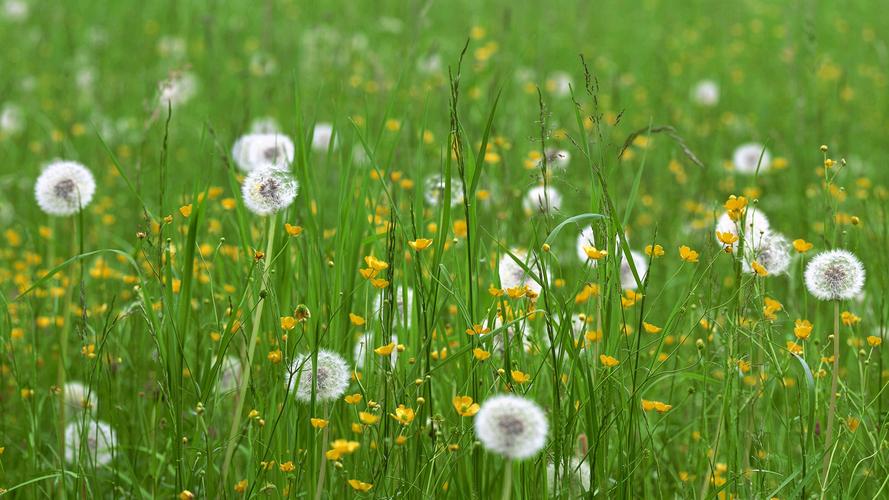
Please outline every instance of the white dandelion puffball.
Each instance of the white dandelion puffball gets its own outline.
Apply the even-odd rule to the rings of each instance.
[[[572,82],[572,77],[566,72],[562,71],[558,71],[551,74],[547,81],[546,85],[547,89],[556,96],[563,97],[570,95]]]
[[[232,149],[232,156],[235,162],[242,171],[249,172],[264,165],[280,170],[288,170],[294,158],[294,145],[291,139],[285,135],[278,133],[252,133],[240,137],[235,143]]]
[[[720,92],[718,84],[712,80],[702,80],[695,84],[692,90],[692,99],[697,105],[705,107],[712,107],[718,104],[720,96]]]
[[[527,287],[534,293],[539,294],[542,289],[542,285],[532,278],[531,274],[525,271],[513,257],[504,253],[499,260],[498,272],[502,289],[507,289],[519,287]],[[524,250],[514,248],[509,251],[522,263],[536,275],[536,258],[533,254],[529,257],[528,252]]]
[[[69,413],[68,416],[77,415],[81,413],[86,413],[93,414],[97,406],[97,397],[95,391],[81,383],[76,381],[72,381],[65,384],[63,392],[64,402],[66,408]]]
[[[326,153],[330,147],[332,140],[333,142],[333,148],[336,149],[338,140],[334,135],[333,126],[329,123],[317,123],[314,128],[311,145],[312,149],[318,152]]]
[[[376,357],[380,356],[373,352],[379,346],[374,344],[374,336],[370,333],[366,331],[356,342],[353,352],[353,357],[356,369],[363,369],[365,365],[365,360],[369,356]],[[389,356],[389,360],[392,367],[395,367],[398,355],[398,349],[394,348]],[[393,334],[391,338],[396,345],[398,344],[398,336]],[[385,338],[380,342],[385,344]]]
[[[509,459],[522,460],[536,455],[545,445],[548,432],[548,422],[542,409],[531,400],[516,395],[498,395],[485,400],[474,420],[475,434],[487,450],[501,455]]]
[[[261,166],[251,171],[244,180],[242,187],[242,194],[246,207],[256,214],[263,216],[272,214],[289,206],[297,195],[298,183],[289,173],[269,166]]]
[[[16,135],[24,129],[24,116],[21,110],[17,105],[11,104],[5,104],[0,112],[0,132],[10,135]]]
[[[163,81],[159,85],[159,93],[158,97],[159,103],[162,107],[170,106],[175,108],[188,102],[197,92],[197,79],[194,74],[187,72],[176,72]]]
[[[413,290],[409,287],[405,288],[399,285],[394,291],[393,298],[395,305],[393,309],[394,321],[394,325],[404,328],[409,328],[412,326],[413,310]],[[378,314],[382,314],[382,294],[376,294],[374,305],[374,309]]]
[[[113,459],[115,449],[117,445],[115,432],[110,425],[102,421],[87,420],[83,422],[73,422],[68,424],[65,429],[65,460],[71,465],[81,460],[98,465],[105,465]]]
[[[771,154],[762,144],[756,143],[745,143],[734,150],[732,163],[735,169],[738,173],[745,175],[753,175],[759,168],[759,172],[765,172],[771,167]]]
[[[750,261],[755,261],[766,269],[769,275],[779,275],[786,272],[790,264],[792,256],[791,251],[791,246],[787,239],[779,233],[775,232],[770,232],[763,236],[756,252],[743,260],[743,267],[746,272],[752,272]]]
[[[64,216],[75,214],[90,203],[95,193],[96,185],[94,178],[89,169],[77,162],[60,160],[52,162],[44,168],[35,185],[35,196],[38,204],[43,211],[51,215]]]
[[[546,155],[547,167],[558,170],[565,170],[568,166],[570,162],[570,153],[565,150],[547,149],[545,153]],[[538,165],[542,163],[541,159]]]
[[[580,497],[587,492],[590,485],[591,474],[589,465],[578,458],[574,457],[569,460],[567,474],[566,478],[564,469],[560,463],[559,478],[561,482],[559,485],[555,484],[555,466],[551,462],[547,467],[547,483],[550,496],[556,496],[564,489],[570,494],[570,498]]]
[[[218,394],[224,394],[236,390],[240,385],[242,369],[242,365],[237,356],[229,355],[224,357],[219,369],[216,387]]]
[[[620,271],[620,278],[622,289],[627,290],[633,290],[637,289],[637,282],[624,253],[622,252],[621,266]],[[640,281],[644,282],[648,269],[648,260],[646,256],[636,250],[631,250],[630,253]]]
[[[524,321],[520,320],[502,329],[503,321],[499,312],[494,318],[492,327],[490,322],[486,320],[484,324],[486,328],[493,330],[492,337],[492,349],[498,356],[502,356],[506,353],[507,343],[511,353],[514,349],[518,341],[517,334],[521,340],[523,350],[528,354],[532,353],[534,346],[528,336],[522,333],[524,325]]]
[[[11,21],[19,22],[24,20],[28,17],[30,10],[28,3],[22,0],[6,0],[3,4],[3,16],[7,19]]]
[[[590,260],[586,252],[586,247],[595,247],[595,241],[593,228],[591,226],[587,226],[582,229],[577,239],[577,243],[576,247],[578,258],[581,262],[585,262],[590,261],[594,267],[596,265],[596,261]]]
[[[249,129],[252,134],[273,134],[281,131],[278,123],[274,117],[261,117],[255,119],[252,121]]]
[[[536,186],[530,189],[523,200],[523,207],[526,212],[531,213],[537,212],[542,213],[553,211],[559,211],[562,201],[561,195],[558,191],[551,187]]]
[[[293,385],[299,383],[294,392],[295,398],[306,403],[311,401],[314,380],[317,401],[329,401],[339,398],[349,386],[350,376],[350,368],[346,361],[336,352],[320,349],[317,355],[317,374],[313,373],[312,353],[298,355],[291,367],[292,376],[290,382],[290,389],[293,390]]]
[[[744,216],[744,228],[743,226],[745,252],[751,254],[757,253],[762,247],[763,242],[770,231],[770,223],[767,217],[762,211],[755,207],[748,207]],[[739,229],[739,223],[731,219],[728,213],[723,213],[717,222],[714,235],[718,244],[723,245],[719,240],[715,233],[730,233],[738,237],[739,240],[732,244],[733,251],[737,251],[740,239]]]
[[[853,254],[846,250],[839,249],[818,253],[807,265],[804,275],[805,283],[810,293],[820,300],[844,300],[853,298],[861,292],[865,281],[865,269],[860,260]]]
[[[445,195],[446,182],[441,175],[436,174],[427,178],[424,183],[424,199],[429,205],[435,207],[440,206]],[[452,178],[451,182],[450,205],[454,206],[464,201],[464,193],[462,183],[459,179]]]

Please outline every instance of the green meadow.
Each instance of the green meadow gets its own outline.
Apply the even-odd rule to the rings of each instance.
[[[622,498],[889,498],[889,344],[889,255],[889,150],[885,149],[889,101],[889,21],[878,2],[668,0],[515,2],[429,0],[319,3],[302,0],[117,2],[0,0],[0,476],[0,498],[451,498],[455,499]]]

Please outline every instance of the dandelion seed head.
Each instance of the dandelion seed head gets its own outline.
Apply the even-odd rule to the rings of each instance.
[[[512,395],[498,395],[485,400],[475,418],[474,423],[476,435],[488,451],[499,454],[509,459],[521,460],[534,456],[544,447],[548,432],[548,422],[542,409],[534,402],[523,397]]]
[[[95,465],[105,465],[113,459],[117,444],[116,433],[110,425],[102,421],[96,421],[89,418],[83,421],[71,422],[65,427],[65,459],[70,465],[82,460]]]
[[[557,190],[551,187],[537,186],[529,190],[523,200],[523,207],[526,212],[531,213],[544,213],[554,211],[559,211],[562,203],[562,196]]]
[[[790,264],[792,256],[791,249],[791,245],[785,237],[779,233],[773,232],[769,232],[763,236],[758,246],[758,250],[753,254],[748,253],[748,258],[744,259],[743,264],[745,272],[752,272],[750,262],[754,260],[765,268],[769,275],[776,276],[786,272]]]
[[[191,100],[197,92],[198,85],[196,76],[190,72],[184,71],[179,71],[172,74],[165,80],[159,83],[158,90],[158,100],[161,107],[165,109],[168,105],[174,108],[184,104]]]
[[[405,328],[410,328],[413,324],[412,320],[413,316],[413,290],[409,287],[398,286],[394,291],[393,298],[395,305],[393,309],[394,321],[395,326]],[[374,303],[374,310],[378,313],[382,312],[383,302],[382,294],[377,294]]]
[[[637,290],[637,283],[625,254],[622,254],[620,273],[620,279],[622,288],[626,290]],[[636,250],[631,250],[630,254],[637,273],[639,277],[640,281],[644,281],[648,270],[648,260],[646,256]]]
[[[853,298],[861,292],[865,281],[865,269],[860,260],[853,254],[847,250],[839,249],[819,253],[808,263],[804,275],[804,280],[809,291],[812,295],[821,300],[845,300]]]
[[[242,136],[236,141],[232,149],[232,156],[235,162],[242,171],[249,172],[261,167],[266,166],[281,170],[289,169],[294,157],[294,145],[291,139],[284,134],[274,133],[253,133]]]
[[[754,207],[750,207],[745,211],[744,220],[744,240],[745,252],[752,254],[757,253],[762,246],[764,240],[770,231],[770,223],[768,217],[760,210]],[[714,236],[718,244],[722,245],[715,233],[730,233],[740,238],[738,227],[739,223],[731,219],[728,213],[723,213],[717,222]],[[738,247],[738,242],[734,242],[732,246],[733,251],[737,251]]]
[[[314,377],[315,382],[316,400],[321,401],[328,401],[336,399],[343,395],[349,385],[350,375],[350,369],[348,363],[336,352],[320,349],[317,356],[317,376],[313,373],[312,354],[302,354],[297,356],[291,368],[293,374],[290,384],[291,391],[298,380],[298,385],[294,392],[295,398],[306,403],[311,401]]]
[[[353,351],[353,357],[356,369],[363,369],[365,365],[365,361],[369,356],[374,357],[378,356],[372,351],[377,347],[374,343],[374,335],[369,332],[365,332],[358,339],[355,344]],[[398,356],[398,349],[395,347],[389,357],[390,365],[394,368],[396,364]],[[398,345],[398,336],[393,334],[390,341]],[[385,342],[384,339],[379,342]]]
[[[51,215],[62,216],[72,215],[88,205],[94,196],[96,185],[92,173],[84,166],[76,161],[53,161],[44,168],[35,185],[35,196],[38,204],[43,211]]]
[[[718,104],[720,96],[720,92],[718,84],[712,80],[702,80],[695,84],[692,90],[692,100],[698,105],[704,107],[712,107]]]
[[[756,143],[746,143],[736,148],[733,154],[733,164],[736,172],[745,175],[752,175],[756,172],[758,167],[760,173],[766,172],[771,167],[771,154],[762,144]]]
[[[531,274],[527,272],[508,254],[504,253],[500,258],[498,272],[502,289],[507,289],[526,286],[535,293],[539,294],[542,289],[542,285],[532,278]],[[534,273],[536,273],[536,257],[532,254],[530,257],[527,251],[521,249],[513,248],[510,251],[518,260]]]
[[[242,368],[242,364],[236,356],[230,355],[224,357],[219,369],[218,379],[216,385],[217,393],[222,394],[228,393],[238,388],[240,384]]]
[[[332,140],[333,142],[333,148],[336,149],[338,142],[334,135],[333,124],[321,122],[323,123],[316,123],[313,130],[313,134],[311,146],[314,151],[322,153],[326,153],[330,148]]]
[[[85,413],[94,414],[97,406],[97,398],[95,390],[91,390],[88,386],[76,381],[70,381],[65,384],[63,392],[64,402],[68,412],[70,412],[69,417]]]
[[[242,187],[242,194],[246,207],[256,214],[263,216],[272,214],[289,206],[297,195],[298,187],[297,181],[288,173],[266,165],[256,168],[250,172],[244,180]]]
[[[567,478],[564,474],[564,469],[560,466],[560,477],[561,484],[555,484],[555,465],[551,463],[547,465],[547,482],[550,496],[557,496],[561,491],[566,490],[573,499],[575,495],[580,496],[588,491],[591,475],[590,468],[588,464],[573,456],[569,461],[568,465]]]
[[[424,181],[424,198],[427,204],[434,207],[440,206],[444,198],[445,194],[446,183],[441,175],[436,174],[429,177]],[[450,205],[454,206],[463,202],[464,198],[464,193],[462,183],[457,179],[452,178],[451,182]]]

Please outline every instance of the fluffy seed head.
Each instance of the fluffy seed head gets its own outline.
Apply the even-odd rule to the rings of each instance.
[[[770,223],[767,217],[762,211],[755,207],[748,207],[745,212],[743,229],[744,235],[744,242],[745,252],[752,254],[758,252],[761,247],[766,236],[770,231]],[[715,231],[717,233],[730,233],[740,238],[739,229],[740,224],[732,220],[727,213],[723,213],[721,217],[718,219]],[[736,242],[731,245],[734,252],[738,251],[738,242]],[[722,245],[717,236],[714,236],[718,244]]]
[[[585,249],[588,246],[595,247],[595,241],[593,228],[591,226],[587,226],[582,229],[577,239],[576,249],[578,257],[581,262],[586,262],[589,260],[595,267],[596,261],[589,259]]]
[[[810,293],[820,300],[844,300],[853,298],[861,292],[865,281],[865,269],[860,260],[853,254],[846,250],[839,249],[818,253],[807,265],[804,277],[806,285]]]
[[[718,84],[712,80],[701,80],[692,88],[692,100],[701,107],[710,107],[714,106],[718,103],[720,96],[720,92]]]
[[[294,384],[299,383],[294,392],[296,399],[305,402],[311,402],[313,386],[313,377],[315,381],[316,401],[327,401],[339,398],[349,386],[350,374],[350,368],[346,361],[337,353],[332,351],[320,349],[317,356],[317,374],[313,373],[312,354],[302,354],[297,357],[291,367],[292,376],[290,386],[292,391]]]
[[[545,446],[548,430],[548,422],[542,409],[531,400],[516,395],[498,395],[485,400],[475,418],[474,423],[476,435],[488,451],[499,454],[509,459],[521,460],[534,456]]]
[[[219,371],[216,389],[218,394],[224,394],[237,389],[240,384],[242,368],[241,362],[236,356],[228,355],[223,360],[220,366]]]
[[[393,293],[393,298],[395,305],[393,309],[394,321],[395,326],[409,329],[412,325],[413,311],[413,290],[409,287],[398,286]],[[374,310],[381,314],[383,301],[382,294],[377,294],[374,303]]]
[[[556,496],[564,490],[569,494],[570,498],[575,498],[580,497],[587,492],[590,485],[590,468],[588,464],[575,457],[569,460],[567,475],[566,477],[560,463],[560,478],[561,484],[555,484],[555,466],[551,462],[547,467],[547,482],[550,496]]]
[[[773,276],[785,273],[789,267],[792,255],[791,252],[791,246],[787,239],[779,233],[771,232],[764,235],[759,245],[758,251],[753,254],[749,254],[743,261],[743,265],[745,272],[752,272],[750,262],[754,260],[765,268],[769,275]]]
[[[326,153],[330,147],[332,140],[333,142],[333,148],[336,149],[337,143],[332,125],[328,123],[316,123],[313,131],[312,144],[312,149],[317,152]]]
[[[263,216],[272,214],[289,206],[297,195],[298,187],[297,181],[288,173],[269,166],[261,166],[251,171],[245,179],[242,186],[242,194],[246,207],[256,214]]]
[[[374,337],[370,332],[366,332],[356,341],[353,352],[353,357],[356,369],[360,370],[364,368],[366,359],[370,358],[379,357],[373,350],[379,346],[374,344]],[[394,348],[389,357],[390,364],[394,369],[398,355],[398,349]],[[393,334],[390,340],[398,345],[398,336]],[[387,342],[384,340],[380,340],[380,345]]]
[[[637,283],[625,254],[622,254],[620,273],[621,287],[626,290],[633,290],[637,289]],[[644,281],[648,270],[648,260],[643,254],[631,249],[630,254],[639,277],[640,281]]]
[[[288,170],[294,158],[294,145],[290,138],[282,134],[274,133],[253,133],[242,136],[235,142],[232,151],[232,156],[235,162],[242,171],[249,172],[259,167],[266,166],[281,170]]]
[[[533,279],[531,275],[527,272],[508,254],[501,255],[499,266],[499,275],[501,288],[506,289],[526,286],[535,293],[541,293],[542,285]],[[524,250],[514,248],[510,250],[513,255],[529,269],[536,274],[536,256],[532,255],[529,257],[528,252]]]
[[[771,165],[771,155],[769,151],[765,149],[763,145],[758,143],[747,143],[737,147],[733,154],[733,164],[737,172],[744,175],[752,175],[756,172],[758,167],[760,173],[767,171]]]
[[[80,382],[72,381],[65,384],[63,392],[64,401],[68,417],[76,417],[83,413],[94,414],[97,404],[96,392]]]
[[[96,184],[92,174],[86,167],[79,163],[71,161],[54,161],[44,168],[35,185],[35,196],[38,204],[43,211],[51,215],[62,216],[72,215],[88,205],[94,196]]]
[[[429,177],[424,181],[424,200],[431,206],[440,206],[445,195],[445,190],[446,184],[441,175],[436,174]],[[463,202],[464,193],[462,183],[457,179],[451,178],[451,188],[450,203],[452,207]]]
[[[160,106],[165,109],[169,106],[174,108],[180,105],[187,103],[197,92],[197,79],[193,73],[178,71],[173,73],[165,80],[159,83],[159,87],[158,98]]]
[[[117,445],[116,434],[108,423],[87,419],[82,422],[73,422],[68,424],[65,429],[65,459],[70,464],[76,463],[79,459],[98,465],[105,465],[113,459],[115,449]]]
[[[558,191],[551,187],[536,186],[530,189],[523,200],[523,207],[526,212],[531,213],[544,213],[552,211],[559,211],[562,203],[562,199],[561,195]]]

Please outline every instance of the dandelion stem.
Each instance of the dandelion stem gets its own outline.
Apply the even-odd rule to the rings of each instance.
[[[822,484],[822,494],[826,489],[828,476],[831,460],[831,452],[833,436],[833,431],[836,408],[837,391],[838,387],[839,353],[840,348],[839,337],[839,301],[835,300],[834,305],[833,361],[830,401],[827,420],[827,428],[825,438],[825,453],[823,461]]]
[[[503,500],[509,500],[511,496],[512,488],[512,468],[513,468],[511,460],[507,460],[505,464],[504,480],[501,498]]]
[[[222,482],[225,483],[237,441],[236,437],[240,426],[240,418],[243,408],[250,379],[251,367],[262,316],[263,308],[265,302],[261,297],[257,297],[252,323],[252,329],[247,348],[247,358],[242,369],[238,398],[235,404],[236,408],[232,418],[232,423],[228,441],[226,453],[222,471]],[[260,281],[260,290],[264,285],[268,277],[270,261],[274,247],[274,243],[276,231],[277,214],[272,214],[268,220],[267,233],[267,246],[265,255],[266,259]]]
[[[326,448],[329,437],[329,427],[325,426],[323,430],[321,452],[321,462],[320,462],[318,478],[316,489],[315,500],[320,500],[322,495],[323,487],[325,479],[326,467]],[[324,419],[328,419],[327,410],[327,404],[325,401],[323,408]]]

